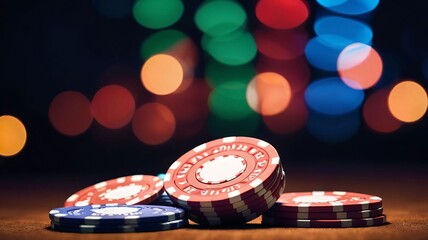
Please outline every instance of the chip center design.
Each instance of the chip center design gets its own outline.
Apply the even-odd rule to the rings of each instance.
[[[245,171],[246,167],[246,162],[242,157],[233,155],[226,155],[224,156],[219,156],[203,164],[196,172],[198,180],[204,183],[210,183],[212,184],[225,182],[234,179],[240,175],[241,173]]]
[[[334,196],[324,195],[309,195],[307,196],[303,196],[297,197],[292,200],[295,202],[313,203],[322,202],[333,202],[338,200],[338,198]]]
[[[119,187],[110,191],[105,194],[105,198],[110,199],[116,200],[126,198],[137,194],[141,191],[142,187],[141,185],[129,185],[127,186]]]
[[[140,208],[132,207],[109,207],[107,208],[91,209],[92,212],[94,212],[99,215],[126,215],[131,214],[135,212],[138,212]]]

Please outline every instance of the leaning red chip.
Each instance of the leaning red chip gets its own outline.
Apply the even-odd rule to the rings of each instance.
[[[382,207],[382,200],[380,197],[366,194],[340,191],[315,191],[311,192],[294,192],[282,194],[278,200],[273,206],[272,210],[277,210],[295,212],[332,212],[355,211],[360,211],[370,209],[376,209]]]
[[[247,137],[226,137],[226,138],[214,140],[196,147],[182,156],[170,166],[164,179],[165,189],[171,198],[183,206],[194,206],[198,207],[222,205],[237,202],[257,192],[266,186],[265,184],[273,177],[280,163],[280,159],[277,152],[273,146],[266,142],[258,139]]]
[[[132,175],[101,182],[83,189],[72,195],[67,199],[64,205],[65,207],[72,206],[83,206],[97,204],[106,204],[115,203],[120,204],[133,205],[138,203],[143,204],[149,203],[156,199],[163,192],[163,182],[159,177],[147,175]]]

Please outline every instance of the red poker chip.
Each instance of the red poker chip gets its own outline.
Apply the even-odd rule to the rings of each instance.
[[[272,190],[265,191],[257,198],[252,201],[249,201],[240,207],[236,208],[231,207],[227,208],[220,208],[215,207],[210,211],[203,210],[205,211],[192,211],[195,215],[200,216],[204,218],[207,217],[209,218],[214,217],[214,218],[219,217],[227,217],[239,215],[240,216],[244,216],[249,215],[248,213],[256,212],[262,207],[270,204],[272,200],[276,201],[279,197],[285,187],[286,182],[285,181],[285,172],[275,186],[272,186]]]
[[[215,217],[198,216],[193,213],[188,213],[189,219],[199,224],[204,225],[216,226],[219,225],[235,225],[242,224],[246,222],[250,221],[256,218],[271,207],[276,201],[280,194],[285,188],[285,180],[279,190],[271,196],[277,196],[278,197],[266,198],[265,203],[260,204],[253,210],[249,209],[241,213],[237,213],[233,215],[227,215]]]
[[[149,203],[158,198],[158,197],[163,191],[163,182],[159,177],[147,175],[135,175],[131,176],[126,176],[101,182],[83,189],[72,195],[68,198],[64,204],[65,207],[74,206],[84,206],[96,204],[108,204],[115,203],[120,204],[133,205],[138,203],[143,204]]]
[[[325,220],[315,220],[293,219],[281,219],[264,216],[262,218],[262,224],[271,226],[294,227],[320,228],[336,228],[357,227],[361,227],[378,226],[382,225],[386,223],[386,215],[381,215],[373,218],[351,219]]]
[[[312,192],[294,192],[282,194],[272,208],[272,211],[279,210],[293,212],[334,212],[355,211],[359,211],[371,209],[377,209],[382,207],[382,200],[380,197],[359,193],[339,191],[314,191]]]
[[[187,210],[202,212],[206,213],[229,211],[233,211],[240,208],[244,207],[249,204],[249,203],[261,198],[266,192],[271,191],[276,188],[283,176],[285,179],[285,174],[282,169],[282,167],[279,167],[277,173],[275,173],[275,178],[273,178],[270,182],[265,185],[267,186],[263,188],[259,191],[237,202],[221,205],[199,207],[191,206],[193,207],[188,206],[184,206]]]
[[[378,208],[378,209],[358,211],[342,212],[294,212],[280,211],[270,210],[263,214],[264,216],[269,217],[280,219],[300,219],[321,220],[325,220],[348,219],[354,219],[367,218],[371,218],[379,216],[383,214],[383,208]]]
[[[280,164],[280,159],[277,152],[273,146],[266,142],[258,139],[247,137],[226,137],[226,138],[214,140],[198,146],[186,153],[171,165],[166,174],[164,180],[165,189],[170,197],[182,206],[208,207],[228,204],[240,201],[266,187],[266,183],[273,177],[275,172]]]

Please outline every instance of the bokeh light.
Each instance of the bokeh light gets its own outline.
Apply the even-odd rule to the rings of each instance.
[[[305,0],[286,0],[288,1],[280,0],[260,0],[256,6],[256,15],[259,21],[267,26],[278,29],[289,29],[297,27],[301,25],[306,21],[309,16],[309,11],[308,6]]]
[[[12,156],[18,154],[22,150],[25,145],[27,138],[27,134],[26,129],[23,123],[17,118],[13,116],[8,115],[0,116],[0,155],[5,157]]]
[[[277,115],[269,116],[262,116],[264,123],[268,129],[272,132],[276,134],[289,134],[297,132],[305,127],[308,116],[308,111],[305,102],[303,93],[297,93],[292,95],[292,97],[288,107],[283,111]]]
[[[261,55],[258,57],[257,70],[258,73],[267,72],[275,72],[283,76],[289,82],[292,92],[299,92],[305,89],[310,80],[310,76],[311,72],[305,57],[303,56],[290,60],[278,60],[274,59]]]
[[[339,55],[344,48],[352,43],[352,41],[344,37],[336,35],[328,35],[326,34],[317,36],[308,41],[305,50],[305,54],[309,63],[313,66],[322,70],[329,71],[337,71],[337,60]]]
[[[314,30],[317,35],[335,35],[343,37],[353,42],[360,42],[366,44],[371,45],[373,34],[371,27],[367,24],[363,22],[353,19],[341,17],[333,16],[324,16],[326,17],[321,17],[315,20],[314,25]]]
[[[267,56],[276,59],[287,60],[292,59],[304,54],[304,50],[308,39],[308,35],[305,30],[300,28],[296,29],[288,30],[277,30],[266,28],[259,28],[254,34],[255,40],[257,45],[257,49],[262,53]]]
[[[162,104],[158,103],[148,103],[138,108],[134,115],[132,122],[132,128],[135,136],[141,141],[146,144],[151,145],[158,145],[167,142],[173,135],[175,131],[176,127],[176,121],[174,116],[172,112],[169,108]]]
[[[254,114],[253,110],[249,106],[246,99],[246,92],[247,84],[241,82],[233,81],[229,81],[231,82],[226,82],[216,87],[211,93],[209,99],[209,105],[212,113],[218,117],[228,120],[234,121],[245,118]]]
[[[307,104],[311,109],[323,114],[334,115],[341,115],[355,110],[361,105],[364,98],[364,93],[362,90],[358,90],[350,88],[342,82],[340,78],[334,77],[329,78],[325,78],[311,83],[306,90],[305,95],[305,99]]]
[[[335,3],[331,0],[317,0],[318,3],[323,6],[334,12],[342,14],[351,15],[357,15],[364,14],[370,12],[376,8],[379,3],[379,0],[339,0]]]
[[[238,119],[225,119],[221,117],[211,114],[208,119],[209,131],[212,136],[217,138],[229,136],[254,136],[261,123],[260,115],[254,112],[252,112],[242,118]]]
[[[391,112],[394,117],[403,122],[414,122],[418,120],[423,117],[427,110],[428,102],[427,94],[425,90],[422,86],[417,83],[413,81],[403,81],[394,86],[389,95],[388,100],[388,105]]]
[[[107,128],[114,129],[118,129],[123,127],[127,125],[131,120],[135,111],[135,100],[132,94],[124,87],[117,85],[108,85],[98,90],[94,96],[92,100],[92,109],[93,115],[96,121],[102,125]]]
[[[179,60],[181,64],[194,68],[197,63],[198,54],[198,50],[196,45],[191,38],[182,32],[178,30],[168,29],[156,32],[151,35],[142,42],[140,50],[142,59],[146,60],[155,55],[160,53],[164,53],[172,56]]]
[[[255,58],[257,53],[257,49],[255,41],[253,37],[249,32],[245,31],[237,31],[230,34],[222,36],[214,37],[209,37],[208,35],[204,35],[202,44],[205,50],[216,60],[224,64],[231,65],[240,65],[245,64],[249,62]]]
[[[243,27],[247,19],[246,12],[238,2],[227,0],[212,0],[204,2],[197,10],[194,19],[197,26],[202,32],[211,36],[219,36],[229,34]],[[219,17],[219,13],[221,13],[221,17]]]
[[[368,96],[364,104],[363,109],[363,116],[364,120],[368,127],[373,130],[377,132],[384,133],[389,133],[393,132],[397,130],[401,127],[402,123],[394,117],[389,110],[388,106],[388,102],[389,90],[382,89],[375,92]]]
[[[168,29],[164,30],[158,31],[149,36],[142,42],[140,50],[142,59],[146,60],[155,55],[161,53],[167,53],[176,45],[187,38],[187,35],[182,32],[178,30],[172,29]]]
[[[180,86],[183,80],[184,72],[183,74],[183,69],[179,61],[175,58],[169,55],[163,54],[157,54],[148,59],[143,65],[141,72],[141,80],[145,88],[149,91],[155,94],[160,95],[165,95],[170,94],[177,90]]]
[[[181,17],[184,11],[184,6],[181,0],[138,0],[134,3],[133,10],[133,15],[138,24],[144,27],[152,29],[159,29],[167,27],[172,25],[178,21]]]
[[[261,73],[254,77],[249,84],[246,91],[246,98],[249,105],[253,110],[263,115],[274,115],[279,113],[285,110],[290,102],[291,96],[291,91],[290,86],[288,82],[284,77],[277,73],[271,72],[264,72],[266,73]]]
[[[325,7],[332,7],[340,5],[350,0],[317,0],[319,4],[320,4]]]
[[[81,134],[85,132],[90,126],[93,120],[93,117],[91,109],[91,104],[87,97],[81,93],[76,91],[66,91],[57,95],[52,101],[49,107],[49,119],[54,128],[59,132],[65,135],[72,136],[76,136]]]
[[[359,43],[353,43],[345,48],[340,54],[338,58],[337,69],[341,78],[345,84],[352,88],[357,89],[367,89],[375,85],[379,80],[382,74],[383,66],[382,60],[377,51],[370,46],[365,44]]]
[[[159,96],[156,97],[156,102],[163,104],[169,108],[174,114],[176,121],[176,127],[175,136],[179,138],[188,138],[194,136],[202,131],[205,127],[209,112],[208,103],[208,97],[211,90],[206,81],[196,80],[187,89],[181,92],[175,93],[169,95]]]
[[[359,111],[352,111],[345,114],[339,115],[327,115],[311,111],[310,110],[307,126],[309,132],[313,136],[319,140],[325,142],[333,143],[342,142],[348,140],[355,135],[358,131],[361,123]]]
[[[132,8],[133,1],[131,0],[92,0],[91,2],[98,13],[106,17],[113,18],[123,18],[129,15],[130,15]]]
[[[219,62],[209,58],[205,65],[205,75],[207,79],[211,86],[216,87],[226,82],[230,81],[234,81],[241,82],[247,84],[256,74],[256,70],[252,63],[243,64],[243,65],[234,66],[223,64]]]

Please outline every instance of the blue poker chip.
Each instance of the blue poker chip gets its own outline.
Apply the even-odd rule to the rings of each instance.
[[[158,177],[163,181],[166,174],[164,173],[160,173],[156,176]]]
[[[169,221],[165,222],[161,222],[145,223],[141,225],[113,225],[109,226],[107,225],[103,226],[93,225],[61,225],[55,222],[51,222],[51,229],[57,231],[65,232],[84,233],[111,233],[134,232],[144,232],[155,231],[170,230],[184,227],[188,225],[188,219],[180,219],[178,220]]]
[[[105,205],[74,206],[54,209],[49,212],[49,216],[52,221],[59,224],[90,225],[137,225],[141,223],[155,223],[172,221],[184,218],[185,214],[185,210],[180,208],[168,206],[154,205],[128,205],[108,204]]]

